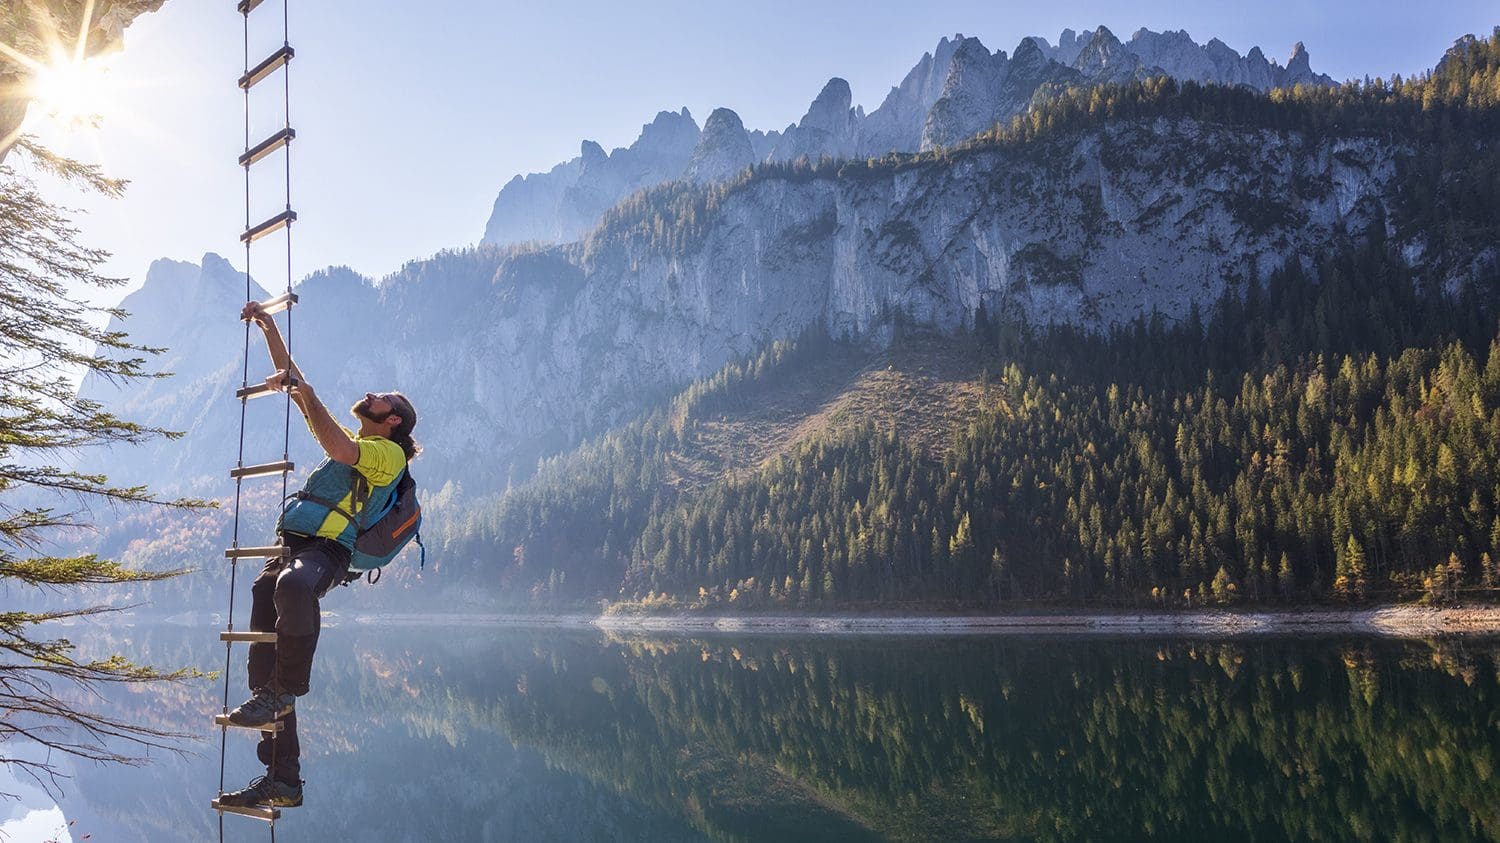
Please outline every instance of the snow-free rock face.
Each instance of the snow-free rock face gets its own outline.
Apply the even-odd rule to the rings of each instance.
[[[671,203],[622,210],[580,244],[525,251],[485,247],[412,262],[378,288],[346,271],[321,274],[302,284],[294,354],[335,413],[368,389],[402,389],[422,409],[423,475],[450,479],[470,493],[497,491],[530,471],[538,458],[638,413],[655,396],[820,322],[838,333],[878,343],[893,313],[943,331],[972,323],[979,307],[1037,322],[1104,326],[1156,311],[1180,319],[1194,302],[1208,307],[1233,282],[1321,252],[1337,237],[1380,219],[1392,200],[1396,151],[1384,139],[1360,137],[1309,142],[1295,134],[1163,120],[1117,123],[1040,147],[975,149],[912,166],[871,171],[855,177],[757,177],[704,204],[693,222],[671,223]],[[115,471],[121,478],[176,485],[199,477],[201,494],[220,490],[239,407],[231,396],[240,376],[237,311],[244,279],[225,280],[218,261],[205,259],[205,269],[162,263],[125,305],[143,316],[124,325],[141,342],[171,346],[178,378],[132,386],[127,416],[191,431],[187,446],[134,449],[137,471]],[[280,445],[281,419],[276,401],[261,401],[268,422],[253,425],[257,455]],[[724,132],[743,157],[747,141],[729,113],[710,118],[704,143]],[[378,338],[340,327],[385,325]],[[212,323],[214,335],[193,333],[199,323]],[[266,364],[255,356],[252,377]]]
[[[41,61],[47,61],[47,44],[63,33],[61,40],[70,45],[81,29],[86,32],[85,54],[91,56],[115,50],[122,45],[124,29],[140,15],[159,9],[165,0],[28,0],[0,4],[0,42],[30,58]],[[25,92],[30,75],[25,64],[0,53],[0,139],[10,139],[23,121],[29,102]],[[6,140],[0,146],[0,164],[4,161],[12,141]],[[82,27],[84,14],[90,14],[89,26]]]
[[[923,129],[929,113],[942,94],[952,67],[953,55],[965,39],[960,35],[954,40],[942,38],[933,52],[924,55],[897,87],[892,88],[880,106],[865,118],[861,127],[862,135],[861,152],[868,155],[878,154],[873,150],[894,151],[913,151],[919,148]]]
[[[690,180],[702,184],[726,180],[738,174],[754,162],[755,157],[750,138],[737,114],[727,108],[719,108],[712,112],[705,124],[697,146],[687,164],[685,175]]]
[[[498,454],[563,430],[571,438],[628,417],[668,384],[681,384],[820,322],[839,334],[878,339],[892,312],[947,331],[972,322],[979,306],[1039,322],[1102,326],[1159,310],[1169,318],[1184,316],[1193,302],[1209,306],[1231,283],[1324,248],[1336,233],[1369,225],[1391,199],[1395,152],[1377,139],[1351,139],[1308,146],[1296,135],[1161,121],[1113,126],[1029,154],[991,150],[967,152],[950,161],[858,178],[757,178],[733,191],[701,219],[702,233],[667,247],[650,229],[619,218],[578,245],[500,263],[520,289],[507,304],[486,309],[478,336],[454,337],[422,352],[459,369],[453,375],[477,388],[467,404],[483,409],[473,426],[489,438],[464,446]],[[401,326],[419,336],[443,335],[420,310]]]
[[[924,149],[954,144],[992,126],[1002,115],[1005,108],[1002,87],[1008,76],[1010,65],[1004,52],[992,55],[977,38],[959,38],[940,96],[928,112],[923,128],[920,145]]]
[[[1055,48],[1039,37],[1025,38],[1009,58],[1004,51],[992,53],[977,39],[960,35],[941,39],[933,52],[925,55],[872,113],[862,111],[844,79],[833,78],[823,88],[800,121],[779,131],[733,130],[732,149],[724,138],[713,140],[705,150],[719,157],[709,164],[699,154],[698,128],[687,111],[660,113],[629,149],[617,150],[591,164],[588,154],[558,165],[549,172],[511,179],[497,198],[483,238],[484,243],[572,242],[586,235],[607,208],[643,188],[684,177],[695,181],[732,176],[751,163],[800,159],[877,157],[892,152],[912,152],[957,144],[1032,107],[1037,98],[1063,86],[1122,82],[1164,74],[1183,80],[1244,85],[1260,90],[1291,84],[1333,84],[1327,76],[1312,73],[1305,50],[1298,44],[1286,69],[1266,60],[1257,47],[1244,57],[1216,39],[1201,47],[1184,32],[1155,33],[1142,29],[1125,43],[1103,27],[1080,35],[1065,29]],[[746,160],[739,132],[744,132],[751,153]]]
[[[1245,86],[1264,91],[1276,86],[1276,74],[1258,46],[1243,57],[1215,37],[1200,49],[1184,30],[1155,33],[1142,28],[1133,34],[1129,42],[1129,49],[1138,56],[1145,67],[1159,68],[1175,78],[1184,81],[1208,82],[1216,81]]]
[[[1143,65],[1139,56],[1129,50],[1105,27],[1101,26],[1082,44],[1070,66],[1079,71],[1089,83],[1123,83],[1142,77]]]
[[[1299,41],[1295,45],[1287,66],[1279,80],[1283,87],[1289,87],[1299,84],[1315,84],[1319,81],[1317,75],[1313,73],[1310,67],[1310,60],[1304,45]]]
[[[1001,122],[1028,109],[1039,91],[1045,86],[1063,86],[1081,84],[1083,80],[1078,71],[1048,60],[1043,53],[1039,40],[1027,38],[1017,47],[1008,67],[1008,72],[999,92],[993,122]]]
[[[755,157],[762,160],[793,161],[805,156],[815,160],[823,156],[846,158],[859,153],[859,125],[864,116],[862,110],[851,107],[852,93],[846,80],[834,78],[826,84],[799,123],[787,127],[767,153],[758,153]]]

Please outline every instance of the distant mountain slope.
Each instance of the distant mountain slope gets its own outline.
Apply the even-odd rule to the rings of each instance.
[[[845,79],[830,79],[799,122],[779,131],[747,131],[731,109],[716,109],[722,124],[717,131],[702,133],[688,111],[659,113],[632,145],[606,154],[596,142],[584,140],[580,156],[542,173],[515,177],[498,195],[482,241],[486,243],[567,242],[579,239],[593,227],[604,210],[638,190],[686,176],[700,182],[723,179],[754,163],[789,162],[799,159],[877,157],[892,152],[915,152],[958,142],[1028,109],[1038,92],[1057,85],[1093,85],[1166,75],[1182,81],[1246,86],[1259,92],[1298,84],[1332,85],[1329,76],[1312,73],[1304,46],[1296,43],[1286,68],[1266,59],[1257,46],[1243,57],[1216,38],[1200,46],[1183,31],[1155,33],[1143,28],[1123,43],[1103,26],[1080,36],[1065,29],[1055,47],[1042,38],[1024,38],[1010,58],[1003,50],[992,54],[976,37],[942,38],[868,116],[861,107],[851,107],[852,93]],[[719,162],[706,170],[701,161]]]

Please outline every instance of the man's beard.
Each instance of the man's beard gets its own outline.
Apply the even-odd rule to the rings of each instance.
[[[377,418],[370,414],[369,408],[370,404],[369,399],[362,399],[351,407],[351,412],[358,417],[378,424],[384,420]]]

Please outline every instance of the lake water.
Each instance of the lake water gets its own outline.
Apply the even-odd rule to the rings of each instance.
[[[1460,639],[1443,643],[1277,638],[1224,641],[1128,638],[623,636],[589,632],[345,624],[325,628],[311,694],[299,700],[307,803],[285,811],[275,830],[281,841],[791,841],[1166,840],[1447,841],[1500,839],[1500,641]],[[191,756],[158,755],[141,769],[71,765],[61,805],[77,841],[202,841],[217,838],[218,737],[208,722],[221,703],[218,682],[200,682],[159,693],[132,690],[109,703],[126,718],[204,734]],[[161,626],[71,635],[164,666],[223,667],[214,630]],[[227,783],[237,788],[257,773],[251,735],[231,733]],[[266,826],[249,818],[225,816],[225,840],[267,841]],[[244,681],[236,645],[235,683]]]

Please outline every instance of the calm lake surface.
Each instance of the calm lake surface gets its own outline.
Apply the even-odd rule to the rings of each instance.
[[[1459,639],[1436,643],[1324,638],[1272,638],[1225,641],[1132,638],[659,636],[458,627],[393,627],[346,623],[325,627],[310,695],[299,700],[307,804],[285,812],[276,829],[280,841],[787,841],[1168,840],[1447,841],[1500,839],[1500,640]],[[221,685],[205,681],[160,692],[121,692],[107,703],[127,718],[204,735],[186,758],[159,754],[143,769],[73,765],[61,804],[77,841],[201,841],[217,838],[218,736],[208,722],[221,703]],[[161,666],[223,667],[215,629],[155,626],[68,631],[90,651],[107,646]],[[227,782],[234,789],[258,773],[250,734],[229,734]],[[263,823],[226,815],[225,840],[267,841]],[[243,697],[243,646],[237,644],[232,705]]]

